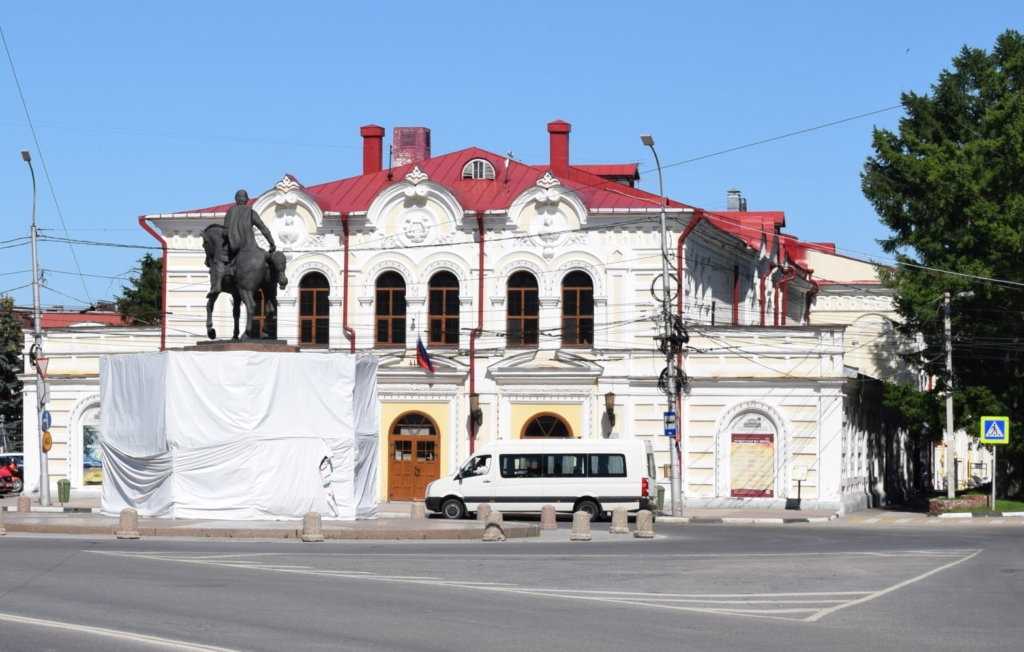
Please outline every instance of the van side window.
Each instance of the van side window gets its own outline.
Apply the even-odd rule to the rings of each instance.
[[[544,477],[586,477],[585,455],[580,454],[576,455],[572,454],[550,454],[545,456],[544,471]]]
[[[473,458],[462,467],[461,474],[463,478],[485,475],[489,472],[491,455],[481,455]]]
[[[504,478],[532,478],[541,477],[542,455],[524,454],[516,454],[512,455],[500,455],[501,475]]]
[[[626,473],[625,456],[620,454],[593,454],[589,456],[590,472],[590,477],[626,477]]]

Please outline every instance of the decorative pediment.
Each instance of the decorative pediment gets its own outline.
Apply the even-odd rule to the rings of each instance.
[[[277,244],[284,250],[297,249],[313,245],[323,223],[323,212],[315,200],[307,194],[301,183],[292,175],[286,174],[270,189],[254,201],[253,207],[273,233]],[[267,245],[261,237],[257,237],[262,247]]]
[[[535,350],[508,357],[488,368],[488,373],[498,384],[536,384],[547,385],[582,384],[591,385],[603,374],[603,367],[579,355],[560,350]]]
[[[417,166],[414,166],[413,170],[404,177],[410,183],[414,185],[418,185],[422,182],[428,180],[428,175]]]
[[[468,371],[468,365],[453,358],[434,351],[430,356],[435,372],[431,373],[417,365],[416,355],[412,352],[382,357],[378,369],[378,380],[382,385],[397,384],[411,384],[418,385],[429,384],[460,385],[465,382]]]

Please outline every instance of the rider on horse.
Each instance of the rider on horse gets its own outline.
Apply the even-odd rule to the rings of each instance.
[[[248,205],[248,196],[246,190],[239,190],[235,195],[235,205],[228,210],[224,221],[225,233],[223,245],[212,258],[207,260],[207,264],[210,268],[211,289],[207,296],[212,298],[222,291],[222,285],[225,278],[234,274],[234,263],[239,252],[250,246],[255,246],[253,227],[258,228],[269,244],[269,253],[275,253],[276,247],[272,234],[260,218],[259,214]]]

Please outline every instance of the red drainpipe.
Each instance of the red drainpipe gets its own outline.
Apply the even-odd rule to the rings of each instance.
[[[684,262],[683,253],[685,241],[700,222],[706,219],[703,209],[698,209],[680,235],[677,241],[677,267],[677,306],[678,316],[682,321],[684,308]],[[678,468],[682,469],[682,446],[678,444],[682,441],[682,427],[680,426],[677,437],[676,451]],[[682,422],[682,393],[677,398],[676,413],[678,422]],[[677,357],[677,366],[682,369],[683,359],[682,352]]]
[[[483,327],[484,289],[484,269],[485,247],[484,211],[477,211],[476,216],[479,238],[478,271],[478,286],[477,299],[478,313],[477,326],[470,332],[469,353],[469,392],[471,396],[476,393],[475,372],[475,361],[476,341],[482,332]],[[470,455],[474,454],[477,431],[476,419],[471,416],[470,421],[470,430],[469,449]]]
[[[348,325],[349,303],[349,214],[344,212],[339,214],[342,223],[343,243],[343,254],[344,258],[343,263],[343,331],[350,342],[350,352],[355,354],[356,348],[356,335],[354,330]]]
[[[138,218],[139,225],[148,233],[160,242],[162,251],[162,287],[161,310],[161,332],[160,351],[166,350],[167,314],[168,276],[168,263],[167,258],[168,250],[166,240],[155,230],[149,225],[146,216],[140,215]]]
[[[794,268],[790,267],[784,274],[778,284],[781,295],[781,300],[776,303],[781,304],[781,317],[779,325],[784,326],[786,325],[788,305],[788,284],[796,277],[796,272]]]

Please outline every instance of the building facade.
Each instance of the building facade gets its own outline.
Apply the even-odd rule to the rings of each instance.
[[[288,260],[288,286],[278,293],[277,319],[269,320],[261,303],[255,314],[265,329],[305,350],[372,353],[380,359],[380,500],[420,498],[428,481],[453,470],[477,445],[494,440],[534,437],[647,438],[656,452],[659,483],[668,484],[669,445],[662,433],[666,401],[657,383],[665,362],[655,339],[661,326],[661,198],[636,188],[636,164],[577,164],[570,162],[570,124],[556,120],[548,125],[549,161],[531,166],[475,147],[433,157],[428,131],[402,130],[402,165],[383,167],[384,128],[363,126],[363,170],[358,176],[308,187],[290,174],[251,201]],[[866,487],[851,480],[846,430],[852,353],[847,334],[851,321],[816,316],[828,288],[816,277],[808,253],[829,248],[782,235],[783,213],[748,211],[735,192],[719,214],[667,200],[672,268],[670,306],[690,338],[683,361],[688,389],[679,403],[684,492],[689,506],[781,506],[799,490],[805,506],[841,509],[865,504]],[[45,347],[89,367],[99,352],[181,347],[205,338],[207,276],[201,234],[208,225],[221,222],[229,204],[138,218],[162,247],[166,277],[163,328],[95,334],[103,343],[53,332]],[[68,401],[61,441],[69,452],[81,445],[80,399]],[[220,336],[231,332],[231,301],[223,295],[214,308],[213,324]],[[65,454],[67,476],[79,485],[77,456]],[[434,369],[424,369],[415,352],[422,342]],[[96,394],[95,369],[87,386],[74,391]],[[50,468],[55,479],[63,473],[55,455]],[[26,459],[32,460],[31,436],[26,436]]]

